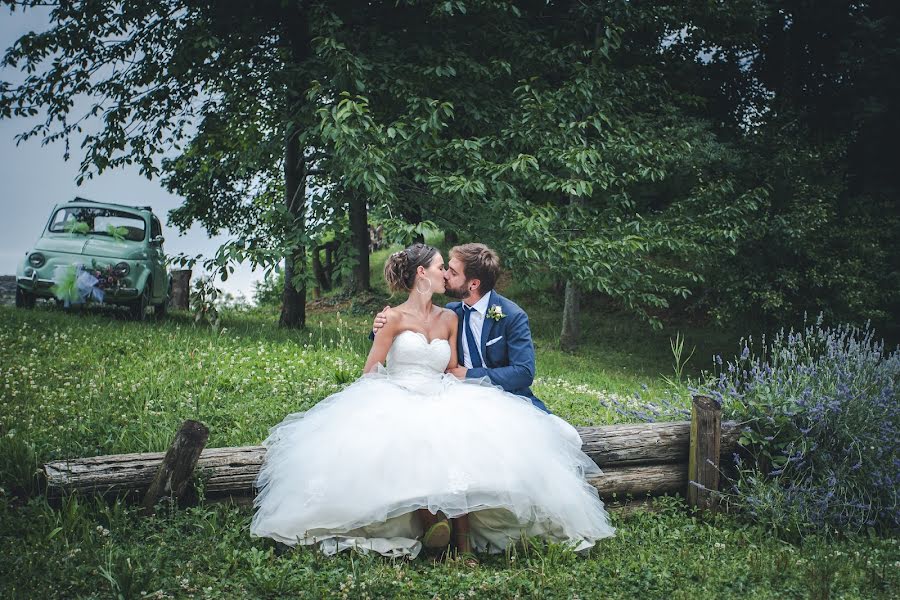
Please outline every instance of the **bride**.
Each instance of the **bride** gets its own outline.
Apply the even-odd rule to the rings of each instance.
[[[444,372],[457,366],[458,315],[432,303],[432,294],[445,292],[443,256],[433,247],[416,244],[389,257],[384,275],[392,290],[409,292],[408,299],[390,312],[387,322],[376,336],[361,378],[304,413],[291,414],[269,432],[266,457],[257,480],[256,512],[251,523],[251,536],[269,537],[290,546],[318,544],[327,555],[353,547],[386,555],[416,557],[423,547],[446,547],[452,540],[460,551],[499,552],[524,537],[537,536],[584,551],[614,533],[597,491],[585,481],[586,475],[600,473],[594,462],[581,451],[581,438],[570,424],[537,408],[526,398],[507,393],[487,380],[461,380]]]

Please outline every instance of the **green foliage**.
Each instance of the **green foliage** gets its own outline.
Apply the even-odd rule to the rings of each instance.
[[[831,321],[845,321],[860,325],[870,320],[883,325],[891,322],[890,311],[900,300],[900,284],[893,261],[893,241],[900,230],[900,217],[887,206],[868,198],[849,199],[845,173],[846,149],[842,147],[801,146],[799,131],[789,138],[780,133],[766,136],[755,149],[760,171],[764,171],[774,193],[756,211],[754,226],[740,239],[736,255],[717,262],[706,274],[708,283],[707,302],[714,317],[721,321],[738,318],[757,323],[761,321],[769,328],[794,321],[802,314],[823,314]]]
[[[280,305],[284,287],[284,272],[280,270],[276,273],[272,273],[266,276],[261,280],[254,284],[253,300],[259,306],[266,306],[275,307]]]
[[[6,492],[14,496],[21,496],[28,497],[40,493],[40,473],[42,466],[33,445],[21,435],[17,435],[16,429],[4,424],[0,429],[0,481],[5,488]]]
[[[215,286],[213,277],[210,274],[196,279],[190,293],[190,310],[193,315],[195,324],[203,324],[208,325],[213,331],[218,331],[221,326],[218,304],[219,297],[222,295],[220,290]]]
[[[797,545],[784,544],[761,528],[747,527],[725,516],[706,521],[687,513],[676,499],[660,499],[651,511],[613,517],[619,533],[583,557],[552,545],[527,542],[505,554],[481,557],[480,565],[471,568],[459,560],[394,561],[352,552],[329,558],[309,549],[279,554],[269,540],[251,539],[246,530],[251,510],[227,504],[210,504],[182,510],[164,509],[149,519],[121,503],[67,501],[58,509],[37,500],[19,507],[0,497],[0,551],[10,558],[0,564],[0,593],[7,597],[39,595],[50,597],[154,595],[162,596],[343,598],[347,597],[396,598],[441,597],[625,598],[694,595],[725,597],[844,597],[889,598],[900,583],[894,564],[900,556],[893,539],[855,536],[838,541],[812,537]]]
[[[670,347],[672,352],[673,362],[673,378],[665,377],[663,378],[670,387],[677,388],[684,385],[684,371],[687,364],[695,353],[696,347],[693,347],[687,357],[684,356],[684,347],[685,339],[681,332],[677,332],[675,338],[670,338]]]
[[[298,290],[311,280],[303,255],[330,227],[343,236],[350,199],[366,198],[367,208],[389,220],[388,239],[403,241],[425,223],[497,246],[519,272],[541,278],[548,269],[586,291],[603,294],[658,327],[665,308],[694,305],[724,322],[742,318],[769,325],[794,319],[804,310],[859,323],[869,318],[889,323],[900,309],[900,280],[891,252],[900,237],[897,172],[889,157],[898,134],[896,86],[885,85],[897,68],[897,16],[882,3],[855,5],[829,0],[813,12],[802,1],[742,0],[730,3],[637,4],[624,2],[511,4],[497,1],[384,3],[324,2],[222,6],[169,0],[151,6],[132,0],[105,0],[52,8],[48,30],[25,35],[7,51],[4,64],[30,74],[21,85],[0,86],[0,118],[46,116],[19,138],[53,142],[82,136],[81,177],[133,163],[149,176],[164,175],[166,186],[186,199],[169,217],[182,230],[196,222],[234,235],[205,266],[226,278],[235,261],[270,268],[290,258],[292,283]],[[102,120],[98,133],[84,134],[82,123]],[[293,193],[294,177],[305,182],[304,194]],[[358,258],[344,251],[348,266]]]

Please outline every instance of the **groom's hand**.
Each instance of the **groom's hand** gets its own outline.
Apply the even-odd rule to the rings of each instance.
[[[448,369],[447,372],[453,375],[459,379],[466,379],[467,368],[463,366],[459,366],[455,368]]]
[[[379,330],[386,324],[387,320],[387,313],[391,310],[391,306],[385,306],[375,317],[373,322],[372,331],[373,335],[377,334],[378,330]]]

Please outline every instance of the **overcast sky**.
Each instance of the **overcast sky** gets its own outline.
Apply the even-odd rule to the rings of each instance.
[[[2,187],[0,194],[0,275],[14,274],[18,263],[38,237],[49,216],[52,206],[78,196],[98,201],[135,205],[150,205],[164,224],[165,252],[171,256],[182,254],[212,256],[225,237],[209,238],[201,227],[195,226],[183,236],[167,224],[167,212],[183,203],[182,199],[167,192],[157,180],[149,181],[134,168],[109,171],[78,186],[75,181],[82,156],[79,152],[80,139],[72,139],[72,155],[69,161],[63,160],[64,144],[58,143],[42,147],[40,140],[34,138],[17,146],[14,137],[29,127],[30,121],[22,119],[0,120],[0,180]],[[46,10],[32,10],[10,14],[5,7],[0,12],[0,51],[4,52],[22,35],[30,31],[43,31],[48,23]],[[252,299],[252,282],[261,278],[261,272],[254,273],[243,266],[218,287],[234,294],[240,292]],[[22,76],[16,71],[0,70],[0,80],[18,81]]]

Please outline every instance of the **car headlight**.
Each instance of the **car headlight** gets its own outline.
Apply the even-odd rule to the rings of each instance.
[[[115,265],[113,269],[114,274],[119,277],[124,277],[130,273],[130,265],[126,262],[123,261]]]
[[[46,257],[42,253],[36,252],[28,255],[28,262],[32,267],[36,268],[40,268],[46,264]]]

